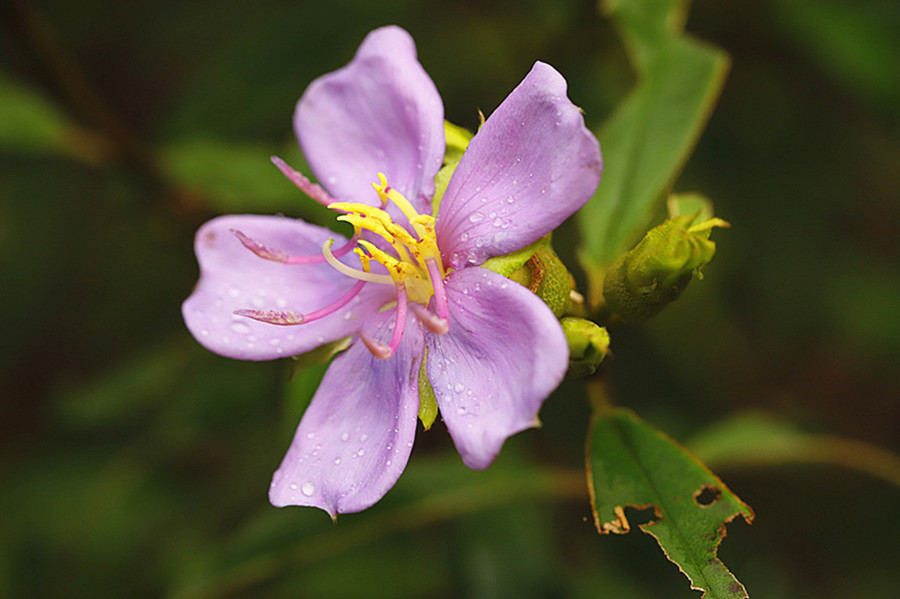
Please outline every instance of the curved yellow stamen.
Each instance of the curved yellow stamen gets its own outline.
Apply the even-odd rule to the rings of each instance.
[[[376,274],[369,272],[355,269],[340,262],[333,254],[330,249],[334,242],[334,239],[329,239],[323,246],[323,254],[326,261],[335,269],[349,277],[370,282],[385,284],[393,284],[393,279],[387,275]],[[367,260],[365,266],[369,265]]]

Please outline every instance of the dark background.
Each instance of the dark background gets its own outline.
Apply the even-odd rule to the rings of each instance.
[[[293,106],[310,80],[347,62],[368,30],[392,22],[408,28],[445,102],[448,119],[471,128],[517,84],[537,58],[562,71],[590,126],[597,129],[634,82],[620,40],[591,1],[377,2],[4,0],[0,14],[0,340],[0,597],[64,597],[698,597],[645,534],[611,538],[596,535],[580,473],[588,412],[579,381],[569,381],[544,405],[544,428],[511,439],[495,466],[478,474],[463,468],[442,426],[420,435],[407,472],[379,506],[333,523],[317,509],[272,509],[264,494],[321,368],[290,375],[288,363],[242,363],[208,354],[185,331],[178,309],[197,278],[191,238],[202,221],[225,212],[280,213],[327,222],[267,161],[272,153],[301,164],[290,129]],[[620,402],[684,443],[726,418],[752,411],[825,441],[818,451],[765,464],[732,459],[710,464],[757,513],[755,524],[733,523],[719,554],[755,598],[895,597],[898,530],[897,458],[870,449],[898,450],[897,362],[900,351],[900,278],[896,238],[900,216],[900,4],[887,0],[768,0],[756,2],[699,0],[692,7],[686,29],[730,53],[733,63],[720,103],[675,189],[707,194],[733,228],[714,232],[719,254],[678,303],[647,324],[612,330],[614,357],[605,367]],[[834,438],[860,441],[848,450]]]

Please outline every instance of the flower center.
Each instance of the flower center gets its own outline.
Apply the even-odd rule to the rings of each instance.
[[[293,256],[279,250],[270,249],[236,230],[231,231],[245,247],[261,258],[286,264],[305,265],[326,262],[342,274],[357,280],[351,289],[329,305],[310,313],[302,314],[291,311],[259,310],[244,309],[235,311],[237,315],[276,325],[300,325],[333,314],[352,300],[367,283],[394,285],[397,293],[396,320],[391,340],[386,344],[376,341],[361,330],[358,335],[377,358],[391,357],[399,346],[405,328],[408,310],[412,310],[422,323],[437,334],[446,333],[449,327],[449,311],[443,281],[446,274],[437,244],[434,217],[418,213],[402,194],[387,185],[386,177],[379,172],[379,182],[372,184],[383,205],[379,209],[362,203],[332,202],[327,207],[342,213],[337,219],[354,225],[354,234],[349,243],[332,252],[333,239],[329,239],[322,248],[322,255]],[[396,205],[409,221],[412,231],[394,222],[385,208],[390,202]],[[339,261],[352,251],[357,255],[362,267],[358,269]],[[385,241],[384,249],[361,237],[366,230]],[[383,266],[387,274],[372,272],[372,261]],[[433,296],[435,300],[436,314],[427,308]]]
[[[323,249],[324,258],[337,270],[351,277],[367,281],[405,287],[408,300],[426,306],[445,274],[436,239],[434,217],[417,213],[408,200],[396,190],[388,186],[384,175],[379,173],[379,183],[372,183],[382,202],[382,208],[376,208],[360,203],[337,202],[329,204],[328,208],[344,213],[336,219],[353,224],[359,247],[352,249],[360,258],[362,270],[354,269],[338,261],[329,248],[332,243],[327,243]],[[393,202],[408,219],[414,234],[394,222],[388,212],[383,208]],[[382,238],[394,251],[394,256],[365,239],[358,239],[363,231],[369,231]],[[383,275],[371,273],[371,261],[383,265],[389,274]]]

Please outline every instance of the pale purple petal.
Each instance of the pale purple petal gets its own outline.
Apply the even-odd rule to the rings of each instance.
[[[393,296],[393,286],[367,284],[355,299],[331,316],[297,326],[277,326],[233,314],[237,310],[267,310],[309,313],[330,304],[351,288],[356,281],[339,273],[327,264],[291,265],[265,260],[246,248],[230,230],[237,230],[269,248],[297,255],[319,255],[326,240],[336,238],[335,248],[347,243],[344,238],[327,229],[286,217],[247,215],[232,215],[213,219],[200,227],[195,239],[195,250],[200,267],[200,278],[196,287],[181,309],[188,329],[201,344],[220,355],[245,360],[266,360],[298,354],[354,333],[365,318],[373,314]],[[354,258],[346,258],[349,265]]]
[[[524,287],[487,269],[474,267],[452,272],[445,281],[450,310],[450,330],[444,335],[426,335],[428,377],[434,389],[442,417],[465,464],[472,468],[481,469],[489,466],[508,437],[520,431],[536,425],[538,412],[543,401],[561,382],[568,366],[568,346],[560,325],[551,310],[536,296]]]
[[[434,191],[434,177],[441,165],[444,153],[443,108],[437,89],[417,59],[414,42],[407,32],[394,25],[375,30],[366,37],[353,59],[347,66],[317,79],[307,89],[298,103],[294,118],[295,131],[309,165],[321,184],[341,201],[357,201],[379,206],[379,200],[372,186],[380,172],[385,174],[389,185],[401,192],[419,211],[430,212],[429,201]]]
[[[489,257],[506,254],[528,245],[554,229],[588,201],[599,183],[602,171],[602,161],[598,141],[585,126],[580,110],[566,97],[566,83],[563,77],[549,65],[537,61],[531,71],[487,120],[472,140],[454,173],[441,203],[436,226],[439,244],[446,263],[457,268],[465,264],[480,264]]]
[[[394,356],[386,360],[376,359],[359,340],[333,361],[301,421],[291,445],[280,467],[274,474],[269,496],[274,506],[303,505],[319,507],[331,515],[361,511],[376,503],[394,484],[406,466],[414,440],[418,407],[418,377],[424,346],[421,328],[411,316],[401,343]],[[390,340],[396,312],[389,310],[368,320],[365,331],[384,344]]]

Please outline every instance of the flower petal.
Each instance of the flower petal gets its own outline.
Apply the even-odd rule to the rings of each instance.
[[[439,244],[446,263],[453,267],[469,264],[480,264],[488,258],[509,253],[530,244],[554,229],[588,201],[599,183],[602,171],[602,160],[598,141],[585,126],[580,110],[566,97],[566,83],[563,77],[549,65],[537,62],[529,73],[487,120],[472,140],[454,173],[441,203],[436,226]]]
[[[308,313],[327,306],[349,290],[356,281],[339,273],[328,264],[290,265],[263,259],[245,247],[230,230],[237,230],[270,248],[296,255],[320,254],[326,239],[336,238],[338,247],[347,241],[327,229],[284,217],[248,215],[233,215],[213,219],[200,228],[195,239],[195,250],[200,266],[200,280],[181,308],[188,329],[201,344],[220,355],[245,360],[267,360],[303,353],[323,344],[353,334],[368,315],[376,314],[381,305],[393,298],[393,287],[369,284],[345,307],[332,316],[295,326],[277,326],[233,314],[240,309],[286,311]]]
[[[474,469],[486,468],[496,456],[507,437],[538,424],[537,415],[543,400],[560,384],[568,365],[568,347],[561,326],[546,304],[524,287],[487,269],[473,267],[455,271],[448,276],[445,282],[450,308],[450,330],[444,335],[426,335],[428,377],[433,386],[443,419],[465,464]]]
[[[395,25],[375,30],[366,37],[353,59],[347,66],[319,78],[309,86],[298,103],[294,117],[295,131],[309,165],[321,184],[340,200],[380,205],[372,184],[380,171],[386,175],[389,185],[398,190],[421,212],[430,213],[429,201],[434,192],[434,177],[441,165],[444,151],[443,108],[437,89],[417,59],[414,42],[407,32]]]
[[[302,419],[286,456],[273,477],[269,497],[274,506],[303,505],[319,507],[331,515],[361,511],[376,503],[394,484],[406,466],[414,439],[418,409],[418,375],[424,347],[421,329],[411,316],[402,341],[395,355],[386,361],[375,358],[362,342],[357,342],[331,364]],[[382,343],[389,342],[394,322],[395,310],[388,310],[367,321],[365,330]]]

